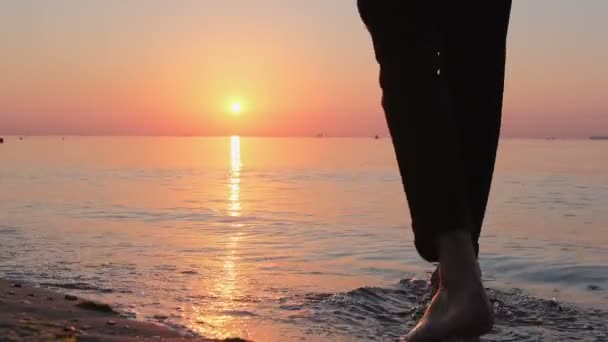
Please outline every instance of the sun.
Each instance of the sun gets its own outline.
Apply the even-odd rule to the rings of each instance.
[[[242,109],[242,104],[239,102],[232,102],[230,105],[230,111],[233,115],[237,115],[241,113]]]

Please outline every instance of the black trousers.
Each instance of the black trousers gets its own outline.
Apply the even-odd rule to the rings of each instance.
[[[412,0],[358,0],[359,11],[371,35],[377,60],[380,66],[380,82],[383,92],[382,103],[386,116],[411,214],[416,247],[421,257],[432,262],[439,260],[435,239],[439,234],[455,230],[467,230],[472,232],[474,251],[479,252],[478,241],[486,209],[493,174],[500,129],[505,70],[506,40],[511,4],[511,0],[432,1]]]

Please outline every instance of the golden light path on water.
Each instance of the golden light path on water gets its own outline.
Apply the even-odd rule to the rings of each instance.
[[[242,165],[241,162],[241,151],[240,136],[231,136],[230,141],[230,154],[231,160],[230,179],[230,183],[229,212],[230,216],[236,217],[240,216],[241,207],[240,200],[240,174]]]
[[[240,309],[238,300],[243,290],[242,286],[245,282],[239,278],[240,274],[239,256],[237,252],[242,235],[243,226],[237,219],[230,224],[231,229],[221,242],[224,250],[219,256],[218,274],[210,288],[210,294],[217,297],[213,304],[194,310],[191,328],[203,334],[203,336],[218,338],[226,338],[238,336],[238,332],[243,330],[242,322],[238,322],[232,314]],[[241,172],[242,168],[241,155],[241,136],[230,136],[230,166],[227,183],[228,187],[227,200],[227,216],[235,218],[241,217]]]

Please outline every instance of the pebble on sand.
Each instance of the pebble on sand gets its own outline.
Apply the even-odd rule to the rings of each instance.
[[[103,303],[100,303],[88,300],[85,300],[75,305],[77,306],[84,309],[96,311],[109,313],[113,313],[115,312],[111,306],[107,304]]]
[[[66,294],[64,298],[66,300],[74,301],[78,300],[78,297],[73,295]]]
[[[77,329],[73,326],[68,326],[70,327],[65,327],[63,330],[66,332],[77,332]]]

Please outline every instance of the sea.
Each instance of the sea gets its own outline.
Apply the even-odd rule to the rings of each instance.
[[[93,298],[111,304],[128,317],[166,324],[183,332],[213,338],[239,337],[256,341],[393,341],[408,330],[422,314],[428,295],[427,281],[434,266],[420,259],[414,248],[408,209],[390,139],[353,138],[164,137],[9,137],[0,146],[0,276]],[[608,341],[608,140],[541,140],[503,139],[500,144],[494,181],[481,240],[480,264],[497,314],[497,327],[484,341]]]

